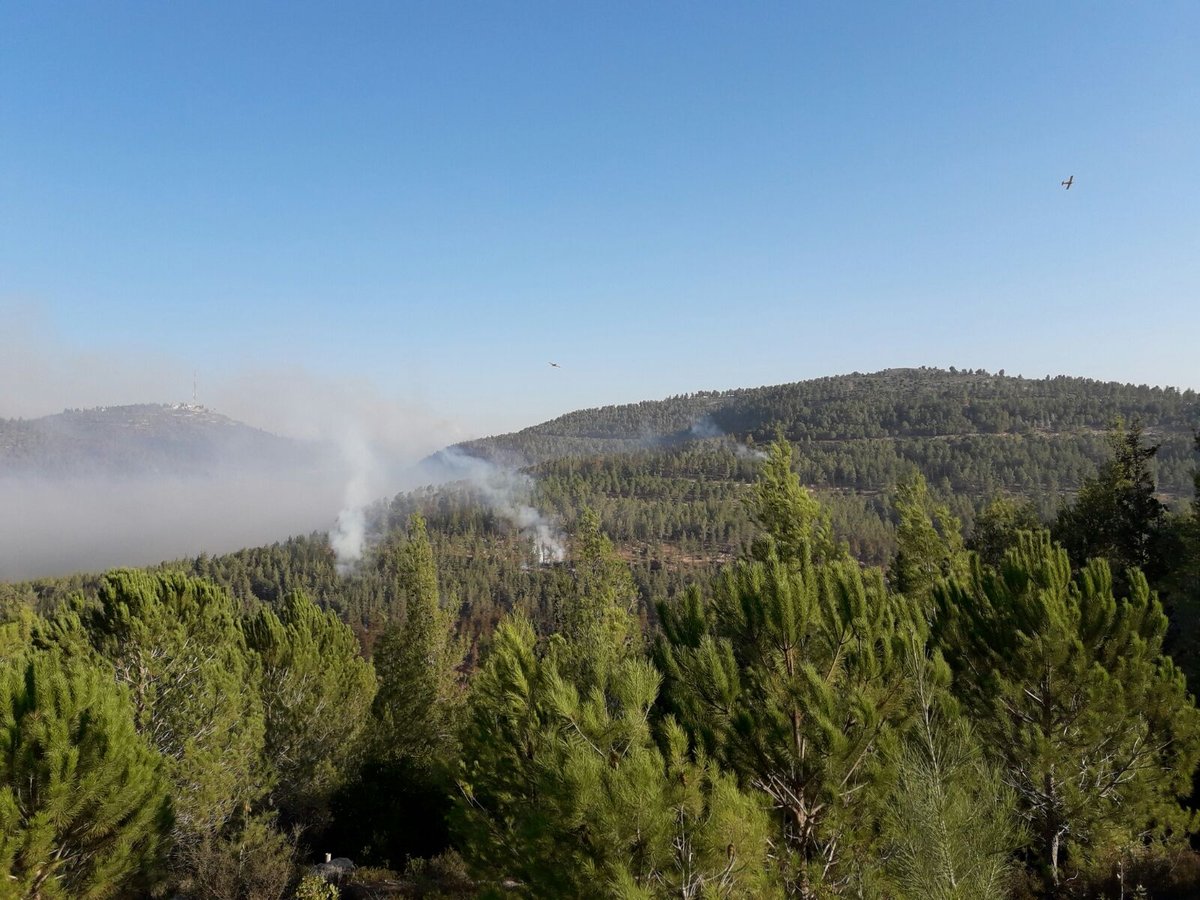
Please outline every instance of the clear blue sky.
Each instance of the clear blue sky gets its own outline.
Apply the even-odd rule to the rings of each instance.
[[[38,316],[66,353],[167,354],[189,375],[302,366],[319,377],[351,375],[433,407],[473,432],[519,427],[576,407],[901,365],[953,365],[1200,387],[1200,3],[545,3],[239,3],[5,3],[0,9],[0,308]],[[159,386],[164,395],[113,401],[183,397],[191,384]]]

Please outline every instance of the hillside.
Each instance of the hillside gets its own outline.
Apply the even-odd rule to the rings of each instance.
[[[486,635],[507,609],[519,608],[543,623],[572,578],[559,567],[539,565],[530,533],[513,510],[523,503],[537,509],[566,536],[574,533],[583,509],[593,509],[633,572],[646,618],[653,617],[653,600],[672,596],[734,556],[758,533],[743,502],[760,469],[756,445],[772,436],[777,421],[794,441],[796,469],[830,511],[836,533],[862,562],[886,565],[896,548],[891,492],[899,479],[916,468],[926,475],[934,492],[969,528],[978,509],[998,492],[1030,498],[1048,522],[1068,495],[1108,457],[1107,426],[1117,415],[1146,423],[1151,440],[1162,442],[1157,465],[1160,492],[1178,503],[1191,496],[1192,454],[1189,424],[1200,422],[1196,394],[1063,378],[1040,381],[925,369],[885,372],[576,412],[514,434],[458,445],[455,452],[499,460],[523,455],[527,480],[517,479],[503,466],[458,466],[461,480],[405,493],[375,506],[370,517],[375,543],[363,566],[349,578],[339,577],[323,534],[299,538],[284,544],[178,563],[185,570],[217,579],[248,605],[278,602],[289,591],[300,587],[320,602],[339,608],[368,644],[395,605],[394,541],[413,511],[426,516],[443,589],[456,602],[468,634]],[[993,430],[1007,416],[1007,431]]]
[[[652,598],[675,595],[685,583],[733,557],[757,534],[743,500],[759,470],[757,446],[771,439],[778,427],[794,442],[796,471],[830,510],[836,533],[864,563],[886,564],[896,547],[891,493],[898,480],[916,468],[925,474],[933,491],[969,528],[979,507],[998,493],[1030,498],[1048,522],[1063,500],[1109,456],[1106,431],[1116,417],[1144,422],[1149,439],[1162,444],[1155,463],[1160,495],[1177,506],[1192,494],[1191,429],[1200,422],[1200,401],[1195,392],[1104,383],[1074,378],[1033,380],[982,373],[916,369],[832,377],[780,386],[690,395],[658,401],[574,412],[516,433],[459,444],[449,453],[451,482],[406,493],[377,504],[370,516],[376,548],[353,578],[340,578],[324,535],[179,565],[224,583],[243,603],[276,602],[292,588],[303,588],[319,601],[339,608],[357,628],[376,630],[395,600],[389,557],[392,537],[415,510],[427,517],[444,587],[456,600],[472,634],[487,633],[505,609],[520,607],[540,619],[551,606],[563,573],[541,566],[515,510],[526,503],[570,535],[583,509],[593,509],[633,572],[648,617]],[[499,463],[474,467],[461,465],[460,454]],[[515,478],[504,463],[519,463],[529,478]],[[502,488],[506,510],[496,503]]]
[[[35,419],[0,419],[0,475],[39,475],[49,477],[105,475],[114,476],[156,475],[205,476],[228,467],[251,468],[284,462],[299,463],[311,457],[312,450],[303,444],[265,432],[200,406],[143,404],[68,411]]]
[[[463,443],[458,447],[471,455],[529,465],[566,457],[616,453],[675,446],[724,435],[748,444],[770,441],[779,430],[791,441],[808,446],[852,445],[862,441],[920,441],[980,437],[990,444],[1015,437],[1068,441],[1107,430],[1117,418],[1140,421],[1151,434],[1161,435],[1164,445],[1160,462],[1187,456],[1186,436],[1200,421],[1200,397],[1195,391],[1104,382],[1064,376],[1030,379],[970,370],[943,370],[923,367],[834,376],[781,385],[682,395],[663,400],[579,410],[517,432]],[[1187,490],[1186,477],[1176,483],[1173,473],[1168,473],[1166,491]]]

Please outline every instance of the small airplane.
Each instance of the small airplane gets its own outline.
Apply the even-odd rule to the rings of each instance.
[[[1072,174],[1068,179],[1061,182],[1065,189],[1069,190],[1073,183],[1074,176]]]
[[[550,362],[549,365],[552,367],[557,368],[561,368],[561,367],[558,363],[554,362]]]

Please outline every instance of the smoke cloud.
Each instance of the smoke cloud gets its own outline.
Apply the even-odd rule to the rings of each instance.
[[[298,366],[245,368],[210,378],[200,373],[197,402],[208,409],[300,443],[303,458],[264,458],[261,446],[219,466],[152,474],[44,476],[4,473],[0,447],[0,580],[16,580],[129,565],[134,566],[208,553],[220,553],[318,531],[328,532],[342,572],[351,569],[368,544],[365,507],[373,501],[428,482],[428,473],[416,471],[415,463],[440,447],[473,436],[410,396],[385,392],[367,381],[317,375]],[[0,332],[0,418],[34,418],[76,408],[151,403],[191,403],[193,365],[133,346],[99,354],[58,338],[33,315],[0,308],[7,325]]]
[[[434,482],[449,481],[464,481],[474,488],[493,510],[516,526],[520,532],[532,541],[538,563],[561,562],[565,557],[565,540],[560,523],[554,518],[545,516],[530,504],[533,484],[529,477],[515,468],[501,467],[491,462],[465,453],[455,447],[449,447],[432,456],[423,466]]]
[[[738,458],[759,461],[767,459],[769,455],[761,450],[743,444],[720,428],[711,417],[706,415],[692,424],[689,429],[688,434],[697,439],[720,439]]]

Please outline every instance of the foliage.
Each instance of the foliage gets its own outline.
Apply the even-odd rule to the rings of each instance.
[[[751,491],[750,504],[753,518],[773,540],[776,553],[784,560],[797,559],[808,553],[817,564],[845,556],[845,551],[834,543],[829,514],[801,484],[792,467],[792,446],[781,439],[771,445],[761,472]]]
[[[1024,533],[996,572],[976,564],[968,578],[942,584],[936,591],[938,644],[955,673],[955,691],[970,712],[981,739],[1001,760],[1007,781],[1017,790],[1023,815],[1030,825],[1037,859],[1050,882],[1058,882],[1064,859],[1089,846],[1151,834],[1178,836],[1187,825],[1176,798],[1187,794],[1200,752],[1200,718],[1178,670],[1161,651],[1167,618],[1138,570],[1129,570],[1129,596],[1117,598],[1107,563],[1094,559],[1073,577],[1067,554],[1043,533]]]
[[[993,498],[976,517],[972,531],[965,544],[966,549],[976,552],[983,563],[994,568],[998,567],[1008,549],[1016,544],[1018,532],[1039,530],[1042,526],[1036,507],[1029,500],[1021,501],[1006,495],[1000,495]]]
[[[292,900],[339,900],[340,892],[337,886],[329,883],[324,877],[316,874],[310,874],[302,878],[293,895]]]
[[[520,619],[501,625],[491,656],[478,676],[466,737],[458,824],[465,854],[481,872],[502,872],[517,878],[538,896],[694,896],[706,889],[713,896],[756,896],[769,885],[765,861],[768,832],[765,814],[756,801],[740,792],[732,779],[709,763],[689,761],[684,731],[669,721],[665,724],[665,753],[657,747],[648,719],[660,679],[650,665],[637,657],[622,658],[584,695],[558,672],[553,656],[539,656],[532,628]]]
[[[1067,550],[1077,566],[1092,558],[1105,558],[1119,574],[1136,567],[1154,579],[1162,573],[1165,563],[1162,557],[1167,507],[1156,497],[1156,484],[1151,464],[1159,449],[1158,445],[1142,445],[1143,427],[1136,423],[1126,429],[1119,421],[1109,436],[1112,458],[1102,466],[1096,477],[1084,481],[1073,504],[1062,509],[1055,527],[1055,536]]]
[[[966,562],[960,524],[945,505],[937,504],[929,495],[927,484],[922,474],[914,473],[898,484],[893,505],[899,518],[897,533],[898,550],[888,575],[894,589],[924,603],[929,597],[935,584],[943,578],[965,572]]]
[[[886,788],[885,750],[910,715],[910,698],[902,662],[905,650],[902,635],[920,628],[903,598],[888,594],[878,571],[865,573],[855,563],[843,559],[816,565],[803,542],[796,557],[782,561],[771,548],[765,560],[743,560],[725,569],[711,604],[694,592],[681,604],[660,606],[663,635],[657,656],[668,679],[668,701],[695,742],[746,783],[764,792],[781,815],[780,834],[793,855],[791,866],[795,889],[805,896],[834,889],[866,874],[856,867],[854,855],[868,852],[871,809]]]
[[[287,896],[295,874],[295,847],[292,838],[278,830],[269,817],[253,816],[247,819],[231,822],[220,832],[206,832],[197,840],[182,847],[176,859],[180,868],[179,881],[185,897],[191,900],[282,900]]]
[[[405,876],[409,883],[412,896],[422,898],[475,897],[480,893],[461,857],[455,851],[451,850],[428,859],[411,859],[405,871]],[[355,883],[370,883],[369,873],[355,872]]]
[[[555,649],[570,648],[568,652],[559,652],[556,663],[561,673],[569,678],[585,692],[595,685],[601,684],[617,660],[627,658],[641,647],[641,635],[634,613],[636,606],[636,592],[627,566],[617,557],[610,541],[601,531],[598,517],[590,511],[584,512],[575,535],[573,567],[574,590],[560,600],[556,616],[558,632],[564,642]]]
[[[948,900],[982,900],[1007,896],[1013,868],[1013,854],[1024,841],[1015,815],[1016,795],[1002,780],[1000,771],[987,760],[968,720],[962,716],[947,694],[950,671],[937,653],[927,659],[915,642],[908,662],[917,700],[916,724],[895,752],[896,783],[884,806],[883,825],[885,840],[885,866],[898,896]]]
[[[256,669],[249,657],[229,595],[209,583],[177,574],[121,570],[104,576],[94,602],[78,598],[71,608],[46,627],[41,641],[61,645],[73,653],[103,658],[118,683],[129,689],[136,728],[166,760],[175,805],[177,842],[186,843],[219,831],[233,813],[263,795],[263,713]]]
[[[630,640],[632,616],[624,605],[628,588],[606,543],[595,531],[586,531],[579,543],[580,595],[564,612],[566,628],[540,649],[529,621],[517,617],[501,625],[487,662],[476,677],[467,721],[456,823],[466,857],[479,871],[511,874],[537,896],[757,896],[769,889],[767,818],[759,804],[702,755],[692,759],[684,731],[669,718],[656,736],[649,719],[661,678]]]
[[[280,812],[284,824],[318,826],[327,819],[330,797],[347,777],[347,770],[356,760],[359,741],[375,691],[375,679],[371,664],[360,657],[358,645],[350,629],[330,611],[322,611],[298,592],[286,598],[278,614],[266,607],[243,625],[248,647],[256,655],[261,673],[262,699],[265,718],[265,755],[272,772],[270,801]]]
[[[122,896],[153,878],[161,864],[171,827],[170,806],[162,762],[135,730],[128,696],[102,671],[80,660],[66,659],[56,652],[37,652],[0,663],[0,895],[45,898],[102,898]]]
[[[408,538],[400,554],[398,573],[407,600],[404,621],[387,628],[374,654],[380,684],[372,708],[375,724],[375,758],[385,761],[404,761],[422,769],[434,770],[452,764],[457,755],[456,730],[462,694],[456,669],[462,658],[462,650],[454,636],[455,616],[440,600],[435,566],[424,519],[418,513],[410,520]]]

